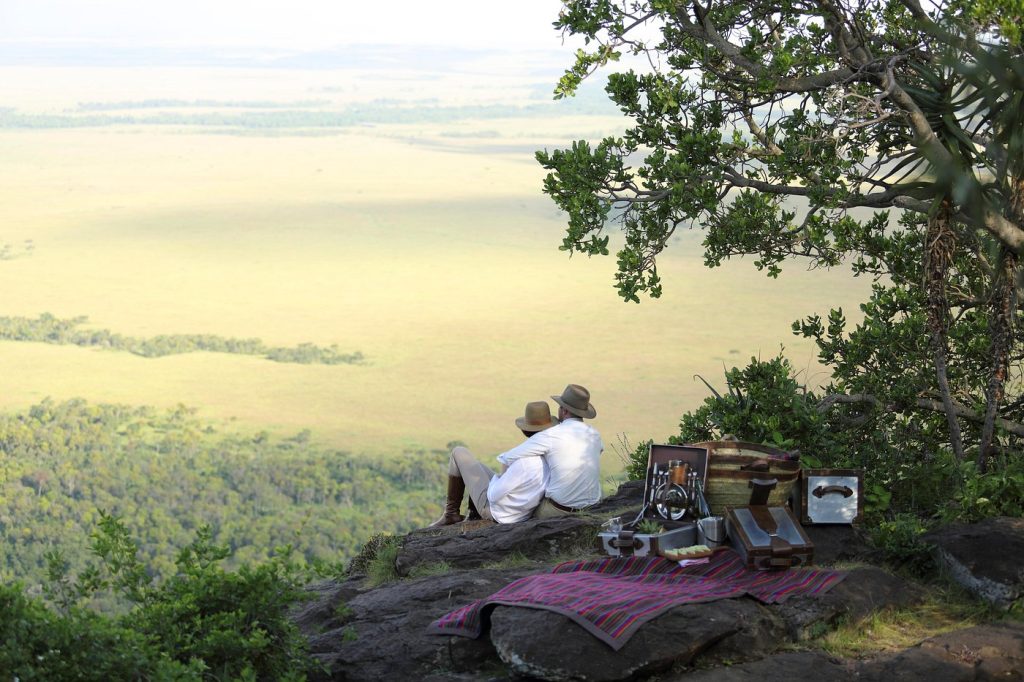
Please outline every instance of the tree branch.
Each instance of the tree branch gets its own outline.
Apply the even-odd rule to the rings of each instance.
[[[713,25],[704,8],[694,1],[693,10],[696,22],[692,21],[683,8],[675,14],[681,32],[712,47],[724,56],[735,66],[755,79],[759,79],[768,75],[764,66],[744,56],[740,48],[723,37]],[[852,79],[858,74],[847,66],[838,69],[796,78],[775,77],[773,80],[774,90],[781,93],[803,93],[821,90]]]
[[[864,403],[878,408],[881,404],[875,396],[868,394],[830,394],[822,399],[816,408],[819,413],[826,413],[837,404],[851,404]],[[953,405],[956,416],[975,423],[984,424],[984,416],[977,413],[963,405],[954,401]],[[1015,435],[1024,437],[1024,424],[1008,420],[1004,418],[996,418],[995,423],[999,428]],[[916,407],[944,414],[945,409],[941,400],[930,398],[918,398],[915,402]],[[885,405],[883,409],[890,410],[895,409],[895,405]]]

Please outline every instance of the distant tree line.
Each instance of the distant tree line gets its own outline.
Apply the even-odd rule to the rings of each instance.
[[[78,399],[60,403],[46,400],[19,414],[0,414],[0,581],[20,580],[36,593],[45,582],[48,554],[59,549],[73,574],[83,569],[89,558],[88,538],[105,513],[118,515],[139,546],[139,558],[157,578],[175,575],[174,556],[194,540],[197,529],[209,525],[211,541],[230,549],[228,568],[272,558],[278,546],[293,545],[296,559],[307,564],[341,564],[354,555],[365,539],[381,531],[404,533],[424,525],[438,509],[446,451],[409,451],[377,460],[315,445],[307,430],[289,438],[273,438],[264,432],[243,435],[219,432],[183,406],[169,410],[88,403]]]
[[[198,351],[217,352],[260,356],[278,362],[306,364],[361,364],[366,360],[362,352],[343,353],[333,344],[327,347],[306,343],[293,347],[269,347],[257,338],[238,339],[206,334],[178,334],[139,338],[114,333],[107,329],[83,330],[78,328],[89,321],[86,316],[61,319],[47,312],[36,318],[0,316],[0,340],[39,342],[60,345],[71,345],[99,347],[125,351],[144,357],[152,358]]]
[[[524,105],[490,104],[445,105],[432,98],[405,101],[385,99],[353,104],[338,109],[312,108],[313,103],[294,102],[286,109],[282,104],[265,102],[189,102],[177,100],[147,100],[138,102],[82,103],[77,111],[62,113],[24,113],[9,107],[0,107],[0,129],[43,129],[139,125],[221,127],[263,130],[287,130],[299,128],[335,129],[372,124],[444,123],[474,119],[530,118],[557,115],[615,115],[618,111],[596,94],[601,92],[595,88],[594,93],[586,90],[584,95],[555,105],[548,101],[536,101]],[[230,110],[195,112],[169,111],[149,111],[143,114],[122,113],[137,110],[168,109],[201,106]],[[250,111],[237,111],[248,107]]]
[[[329,104],[329,100],[274,101],[270,100],[240,100],[236,101],[203,99],[188,100],[159,98],[154,98],[145,100],[100,102],[80,102],[77,107],[77,111],[110,111],[130,109],[173,108],[195,108],[274,109],[323,106]]]

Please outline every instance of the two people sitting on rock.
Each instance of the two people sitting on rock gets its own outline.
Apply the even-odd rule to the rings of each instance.
[[[604,446],[597,431],[582,420],[596,417],[588,389],[570,383],[560,396],[551,396],[559,406],[558,419],[552,417],[547,402],[530,402],[516,424],[527,438],[522,444],[497,456],[503,471],[498,474],[475,458],[466,447],[458,446],[450,453],[447,497],[444,513],[431,527],[454,524],[463,520],[460,510],[463,495],[469,490],[469,520],[480,518],[503,523],[513,523],[531,518],[549,518],[574,513],[600,501],[600,457]]]

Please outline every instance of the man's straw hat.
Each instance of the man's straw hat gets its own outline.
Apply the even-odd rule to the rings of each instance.
[[[551,415],[550,408],[546,401],[529,402],[525,408],[523,417],[517,418],[515,421],[517,427],[526,432],[535,433],[546,429],[558,424],[558,420]]]
[[[590,394],[588,390],[582,386],[574,384],[568,384],[561,396],[552,396],[552,399],[558,404],[572,414],[584,418],[594,418],[596,415],[596,410],[590,403]]]

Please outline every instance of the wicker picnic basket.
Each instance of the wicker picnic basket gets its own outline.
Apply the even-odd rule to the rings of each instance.
[[[785,506],[793,489],[797,485],[800,473],[800,465],[798,459],[790,453],[764,445],[731,440],[727,441],[712,441],[690,444],[695,447],[707,448],[709,452],[706,489],[706,498],[713,515],[723,515],[725,506],[743,506],[749,503],[751,492],[750,481],[754,479],[775,479],[779,482],[769,496],[768,505]]]

